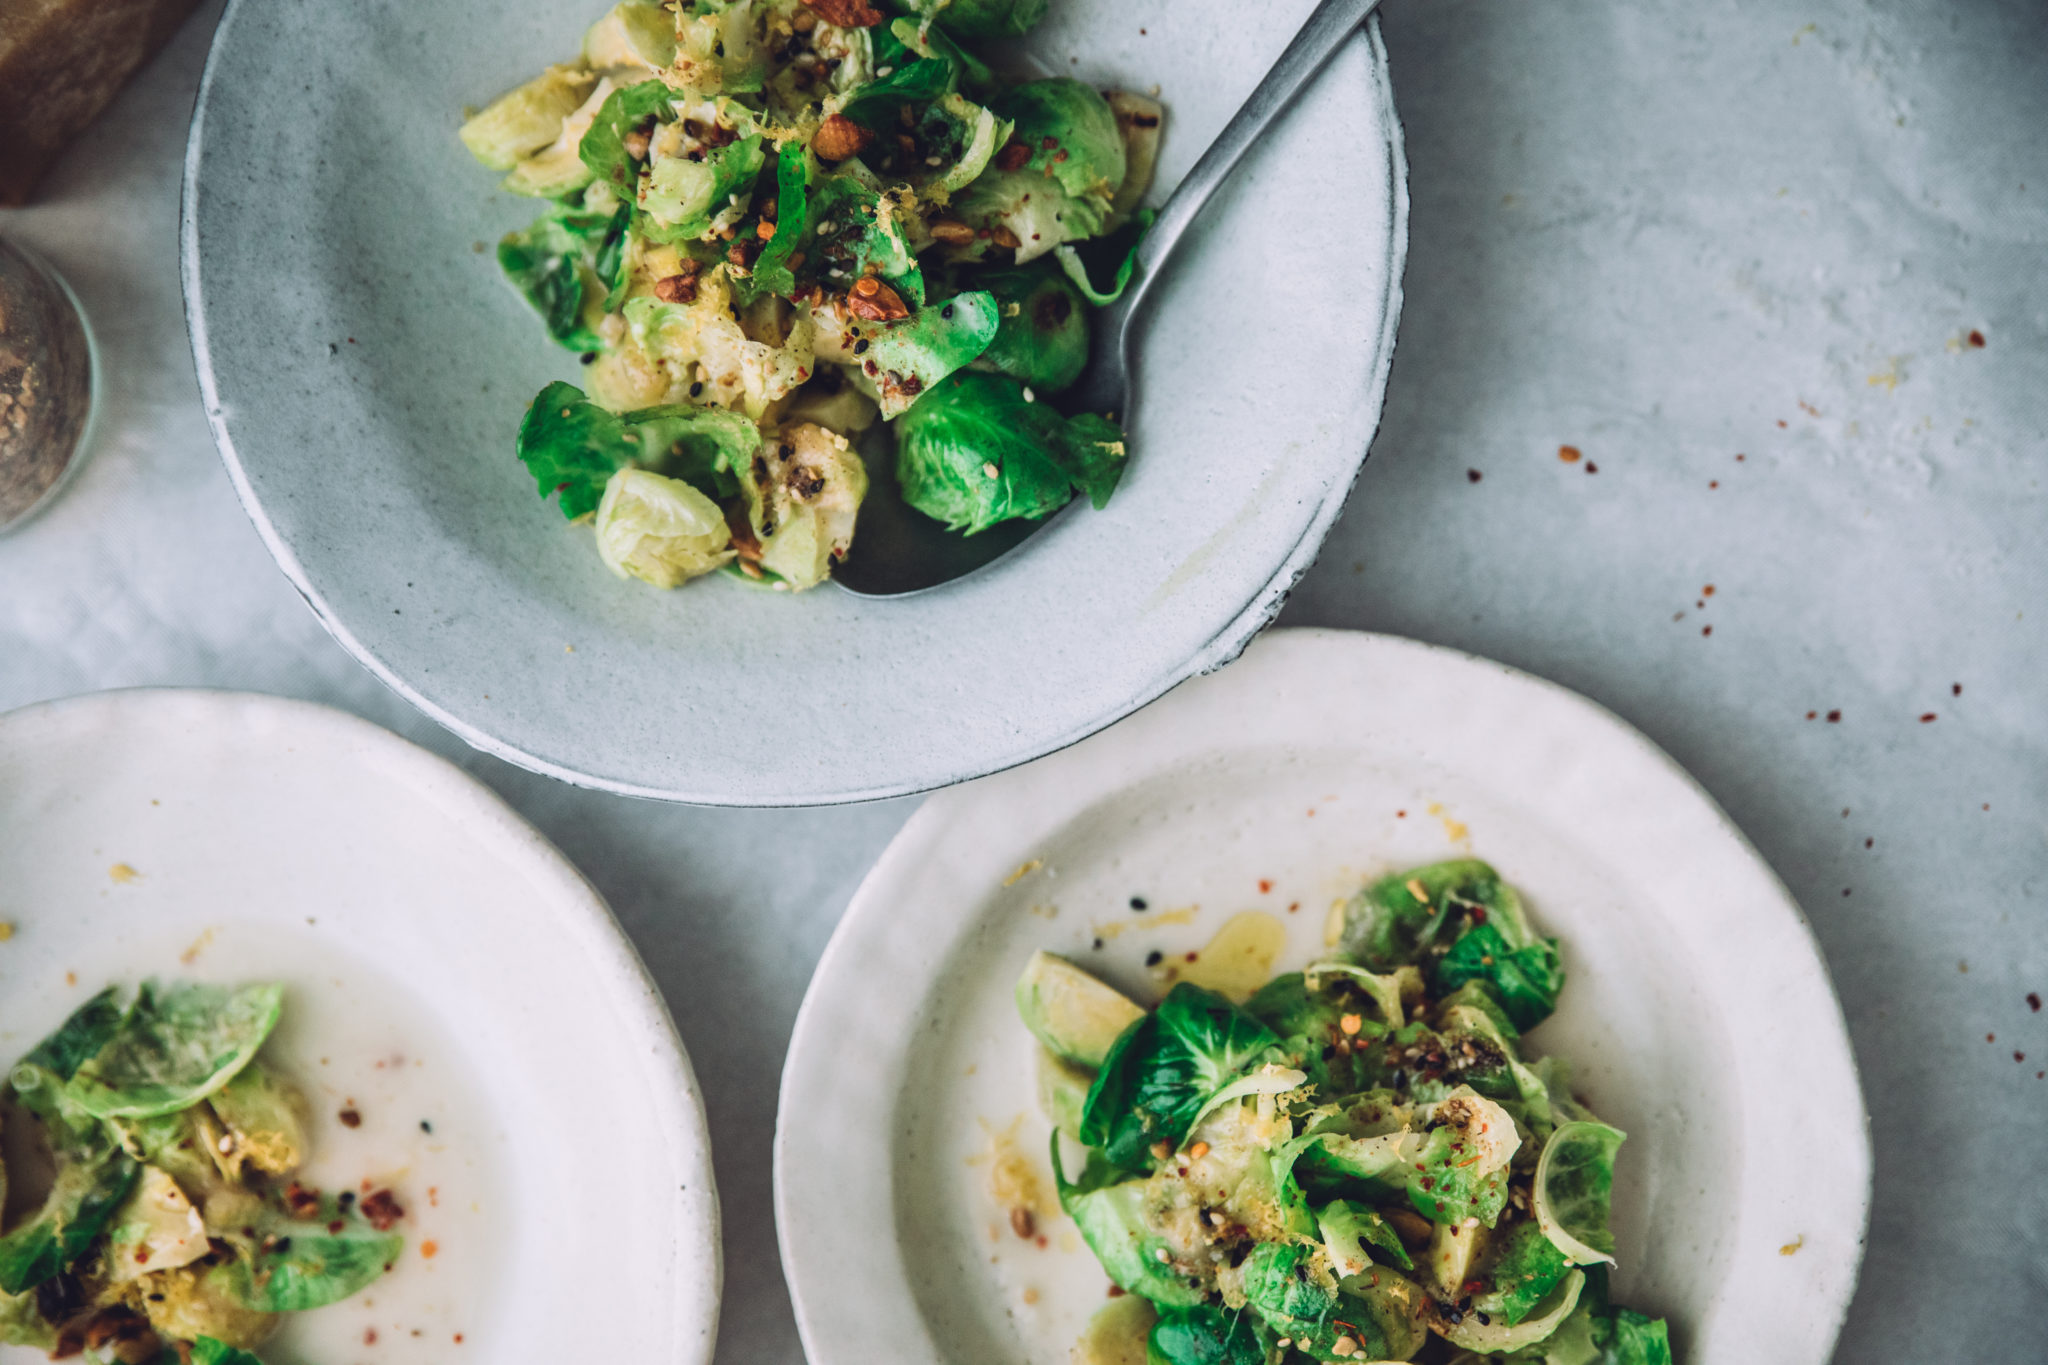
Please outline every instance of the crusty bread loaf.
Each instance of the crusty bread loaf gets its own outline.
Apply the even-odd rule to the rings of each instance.
[[[52,160],[112,99],[127,79],[164,45],[181,22],[196,8],[197,0],[0,0],[0,205],[24,204]]]

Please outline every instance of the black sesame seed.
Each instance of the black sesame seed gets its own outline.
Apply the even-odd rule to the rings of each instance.
[[[1146,900],[1141,897],[1133,896],[1129,902],[1130,908],[1134,911],[1142,912],[1148,908]]]
[[[433,1130],[429,1121],[422,1119],[419,1124],[420,1129],[423,1133],[432,1134]]]
[[[585,365],[589,365],[595,362],[599,356],[594,352],[586,352],[581,355],[580,362]]]
[[[856,355],[862,355],[869,349],[869,343],[865,338],[856,341],[852,351]]]
[[[1092,949],[1099,951],[1104,947],[1104,940],[1099,937],[1093,939]]]
[[[689,391],[689,397],[694,398],[701,396],[703,390],[703,386],[702,382],[693,382]]]
[[[1145,960],[1145,965],[1149,967],[1156,966],[1163,960],[1163,956],[1162,952],[1156,950],[1149,953]]]
[[[950,320],[955,316],[955,306],[951,304],[946,304],[941,311],[941,315],[943,319]]]

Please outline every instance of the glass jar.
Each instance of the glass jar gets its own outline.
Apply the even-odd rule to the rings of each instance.
[[[98,367],[92,339],[74,295],[55,272],[25,249],[0,238],[0,535],[21,525],[52,500],[85,453],[97,397]]]

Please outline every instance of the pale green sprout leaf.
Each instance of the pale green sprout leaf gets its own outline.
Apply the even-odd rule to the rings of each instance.
[[[251,1061],[276,1024],[282,1009],[283,987],[268,984],[231,988],[186,982],[168,984],[145,982],[120,1030],[75,1073],[66,1087],[80,1108],[99,1117],[150,1117],[189,1107],[222,1088]]]
[[[619,578],[635,578],[666,590],[723,566],[734,558],[729,528],[718,505],[688,482],[635,468],[621,468],[610,477],[596,514],[595,531],[601,559]]]
[[[1574,1121],[1559,1125],[1546,1143],[1538,1163],[1533,1186],[1533,1205],[1538,1227],[1573,1265],[1614,1264],[1614,1240],[1609,1224],[1614,1158],[1626,1135],[1619,1130],[1597,1122]]]
[[[1232,1104],[1254,1096],[1279,1096],[1299,1089],[1308,1079],[1306,1072],[1274,1064],[1265,1064],[1255,1071],[1229,1083],[1206,1100],[1188,1125],[1190,1133],[1211,1113],[1227,1104]]]
[[[508,171],[523,160],[549,146],[560,136],[565,121],[584,103],[596,78],[589,72],[559,65],[496,100],[465,122],[459,132],[460,139],[477,161],[493,170]]]

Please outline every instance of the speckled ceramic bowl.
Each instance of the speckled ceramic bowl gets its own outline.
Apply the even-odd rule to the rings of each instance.
[[[1276,612],[1339,512],[1376,427],[1391,354],[1406,236],[1405,166],[1377,29],[1341,56],[1225,189],[1158,296],[1142,346],[1132,465],[1109,509],[1064,516],[988,571],[911,599],[867,600],[827,587],[793,599],[717,579],[667,594],[613,578],[581,532],[539,500],[513,453],[514,430],[534,392],[575,369],[500,277],[485,244],[534,215],[534,204],[496,191],[454,138],[462,114],[574,49],[605,0],[563,6],[452,0],[431,7],[232,0],[207,67],[189,145],[182,248],[190,331],[209,418],[238,492],[279,562],[335,636],[378,676],[473,744],[531,769],[625,793],[721,805],[813,804],[907,793],[992,772],[1072,743],[1235,654]],[[1254,16],[1225,0],[1060,0],[1031,44],[1043,65],[1106,84],[1159,88],[1169,114],[1159,185],[1175,184],[1307,16],[1312,0],[1268,0]]]

